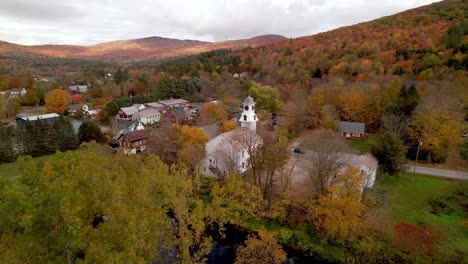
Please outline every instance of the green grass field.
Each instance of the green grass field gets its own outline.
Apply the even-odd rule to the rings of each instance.
[[[359,154],[364,154],[370,152],[370,150],[372,142],[375,142],[376,138],[376,135],[372,134],[368,134],[364,139],[358,140],[347,140],[349,148],[355,149],[359,151]]]
[[[10,163],[0,164],[0,176],[7,177],[11,177],[11,178],[19,176],[18,165],[17,167],[17,162],[14,162]],[[40,161],[48,161],[52,159],[53,157],[53,155],[46,155],[48,156],[43,156],[35,158],[33,159]]]
[[[390,228],[401,222],[409,223],[414,225],[423,226],[430,228],[438,253],[448,256],[468,252],[468,228],[461,223],[468,218],[468,213],[466,210],[468,203],[468,183],[441,179],[409,174],[406,174],[400,177],[386,177],[382,185],[386,191],[386,201],[384,214]],[[432,208],[429,202],[435,199],[443,200],[454,211],[450,213],[437,215],[430,212]]]

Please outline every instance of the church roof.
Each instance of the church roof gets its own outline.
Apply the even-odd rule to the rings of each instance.
[[[255,104],[255,103],[252,97],[250,97],[250,94],[248,97],[244,99],[243,104],[244,105],[251,105]]]

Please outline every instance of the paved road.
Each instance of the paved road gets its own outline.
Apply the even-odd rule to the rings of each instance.
[[[427,167],[419,166],[406,165],[408,172],[412,172],[414,171],[418,174],[420,174],[442,178],[453,179],[468,181],[468,173],[459,171],[455,171],[442,169],[431,168]]]

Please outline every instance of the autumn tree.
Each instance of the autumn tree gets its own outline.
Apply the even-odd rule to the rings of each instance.
[[[12,98],[6,101],[5,109],[6,117],[6,118],[10,118],[14,117],[20,112],[21,108],[21,103],[19,99],[15,98]]]
[[[234,130],[237,126],[236,122],[235,122],[231,120],[227,120],[223,122],[220,128],[220,132],[223,133],[228,132]]]
[[[326,195],[319,198],[317,202],[310,207],[310,212],[316,226],[320,231],[324,232],[334,239],[341,239],[346,240],[351,239],[355,236],[360,224],[361,218],[365,208],[364,204],[360,201],[361,197],[361,186],[363,177],[358,168],[348,167],[347,171],[343,174],[339,174],[337,178],[338,184],[334,186],[329,187]]]
[[[313,134],[313,139],[309,143],[311,147],[312,151],[308,152],[305,157],[307,165],[308,175],[312,183],[311,187],[315,196],[323,196],[327,194],[328,187],[334,182],[335,178],[341,167],[345,165],[347,161],[347,156],[348,148],[344,139],[332,131],[319,131]]]
[[[208,137],[201,128],[184,125],[184,126],[173,125],[172,129],[174,134],[177,135],[176,140],[178,148],[178,159],[184,163],[191,168],[194,168],[197,163],[205,156],[205,144],[209,139]]]
[[[417,145],[419,141],[422,141],[421,151],[427,154],[427,161],[430,162],[434,161],[439,162],[445,159],[449,147],[454,140],[459,136],[461,117],[457,112],[460,113],[459,104],[449,98],[442,100],[438,98],[427,98],[424,103],[415,112],[409,122],[408,127],[408,133],[410,137]]]
[[[339,116],[335,106],[331,105],[324,105],[321,110],[320,114],[321,118],[320,119],[320,124],[322,128],[329,130],[336,131],[339,129],[339,125],[338,120],[339,122]]]
[[[291,100],[285,105],[286,115],[291,125],[290,131],[295,131],[293,132],[299,133],[303,130],[307,122],[307,94],[305,90],[296,90],[291,92]]]
[[[200,198],[200,179],[188,173],[184,166],[169,167],[154,155],[145,157],[114,155],[111,159],[97,144],[87,144],[80,152],[56,153],[48,162],[38,162],[27,156],[19,158],[18,165],[21,176],[18,180],[18,188],[0,178],[0,229],[2,241],[8,241],[8,248],[1,242],[2,260],[6,255],[11,262],[25,263],[34,262],[51,262],[72,263],[85,261],[94,262],[146,262],[171,263],[177,261],[184,263],[205,263],[212,246],[212,237],[205,231],[215,223],[221,227],[238,212],[258,212],[257,206],[252,207],[252,203],[257,204],[262,200],[254,197],[255,189],[249,188],[243,180],[234,178],[220,186],[214,183],[214,192],[210,192],[213,204],[203,202]]]
[[[31,89],[27,90],[26,94],[23,100],[24,100],[24,104],[28,106],[34,106],[38,105],[40,101],[37,93],[35,89]]]
[[[50,92],[50,93],[45,100],[45,107],[47,112],[52,113],[64,113],[67,109],[71,101],[70,96],[66,94],[63,90],[59,89],[55,89]]]
[[[235,264],[254,263],[273,263],[280,264],[284,262],[286,258],[286,254],[282,248],[277,242],[275,238],[266,230],[259,230],[256,235],[250,235],[243,245],[238,248],[236,253],[236,257]]]
[[[278,112],[281,108],[283,103],[281,101],[279,92],[277,88],[266,85],[261,85],[260,83],[252,82],[251,86],[248,91],[250,95],[254,98],[257,110],[261,110],[259,109],[267,110],[274,113]]]
[[[218,102],[218,103],[213,102],[204,105],[201,110],[200,117],[200,122],[203,123],[207,124],[216,123],[221,124],[226,121],[227,121],[228,115],[226,108],[223,104]]]

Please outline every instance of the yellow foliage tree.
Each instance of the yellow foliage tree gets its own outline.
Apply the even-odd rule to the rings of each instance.
[[[234,130],[237,126],[237,125],[234,121],[230,120],[228,120],[224,122],[223,123],[220,128],[220,131],[223,133],[228,132]]]
[[[50,93],[45,100],[45,107],[47,112],[52,113],[63,113],[67,110],[69,103],[70,105],[71,100],[70,96],[60,89],[55,89],[50,92]]]
[[[236,264],[264,263],[268,263],[277,264],[283,263],[286,258],[286,254],[276,240],[268,231],[264,230],[260,230],[256,236],[251,236],[245,241],[245,245],[239,247],[236,254]]]
[[[441,109],[433,108],[435,109],[427,109],[422,111],[418,111],[414,114],[409,123],[408,133],[412,139],[422,141],[421,150],[422,151],[428,152],[428,161],[432,158],[436,160],[446,155],[449,147],[453,140],[458,137],[460,129],[460,122],[454,117],[445,111],[441,111]]]
[[[363,177],[358,168],[349,167],[346,172],[346,173],[338,175],[338,181],[336,185],[329,188],[327,195],[320,198],[316,203],[310,207],[310,212],[314,220],[316,227],[320,230],[327,233],[331,237],[337,239],[352,239],[359,227],[362,214],[364,213],[365,205],[360,201],[361,197],[361,186]]]
[[[201,128],[188,126],[186,125],[182,126],[174,125],[173,129],[175,133],[178,137],[177,140],[177,144],[179,148],[179,160],[186,164],[188,166],[193,168],[199,160],[200,161],[204,157],[205,153],[205,144],[209,139],[205,132]]]
[[[226,109],[226,108],[223,104],[219,103],[209,103],[202,108],[201,113],[201,118],[207,122],[208,123],[216,122],[217,123],[221,123],[225,121],[227,119],[228,115]]]

